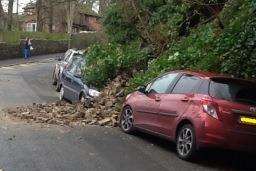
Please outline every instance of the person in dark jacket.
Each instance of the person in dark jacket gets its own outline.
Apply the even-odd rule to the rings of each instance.
[[[32,46],[31,41],[29,38],[26,38],[24,46],[24,57],[25,59],[29,59],[31,56],[31,50]]]

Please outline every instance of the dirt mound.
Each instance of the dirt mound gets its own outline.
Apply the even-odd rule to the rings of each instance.
[[[124,89],[126,85],[128,78],[125,74],[121,76],[119,76],[115,79],[103,89],[100,96],[91,103],[80,104],[71,104],[63,101],[59,101],[54,103],[42,104],[34,104],[32,105],[6,109],[5,111],[9,116],[30,122],[61,125],[70,125],[68,126],[77,125],[83,125],[81,126],[89,125],[114,126],[118,126],[119,115],[121,111],[122,103],[124,99]]]

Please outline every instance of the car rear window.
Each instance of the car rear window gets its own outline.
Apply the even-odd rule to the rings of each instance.
[[[256,105],[256,84],[253,82],[245,81],[241,80],[229,79],[223,79],[217,80],[219,79],[215,80],[212,80],[210,84],[210,88],[209,92],[212,97],[219,99],[227,100],[229,101],[241,103],[249,105]]]

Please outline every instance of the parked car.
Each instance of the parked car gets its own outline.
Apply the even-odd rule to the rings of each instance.
[[[60,61],[55,65],[53,73],[52,80],[53,85],[56,85],[56,91],[60,91],[60,76],[64,69],[65,68],[66,68],[72,63],[74,59],[79,57],[85,52],[83,51],[78,51],[73,49],[69,49],[63,56],[59,57],[58,61]]]
[[[72,102],[84,102],[87,100],[91,100],[94,98],[99,96],[101,94],[96,90],[91,88],[85,84],[85,82],[82,77],[82,67],[84,66],[85,62],[85,61],[81,55],[80,58],[75,59],[68,68],[64,69],[61,75],[60,82],[60,100],[66,99]]]
[[[200,148],[211,147],[216,147],[234,150],[256,151],[256,82],[210,73],[183,71],[174,71],[163,75],[155,79],[145,86],[140,87],[137,91],[128,95],[124,104],[120,122],[120,127],[124,132],[129,133],[135,130],[141,130],[152,134],[161,136],[175,142],[178,156],[185,160],[192,159],[196,153]]]

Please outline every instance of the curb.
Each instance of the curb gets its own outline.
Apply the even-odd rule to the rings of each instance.
[[[26,62],[25,61],[21,63],[11,64],[4,65],[0,66],[0,68],[2,68],[16,66],[27,64],[40,63],[45,63],[56,60],[56,58],[47,58],[49,59],[38,60],[40,59]]]

